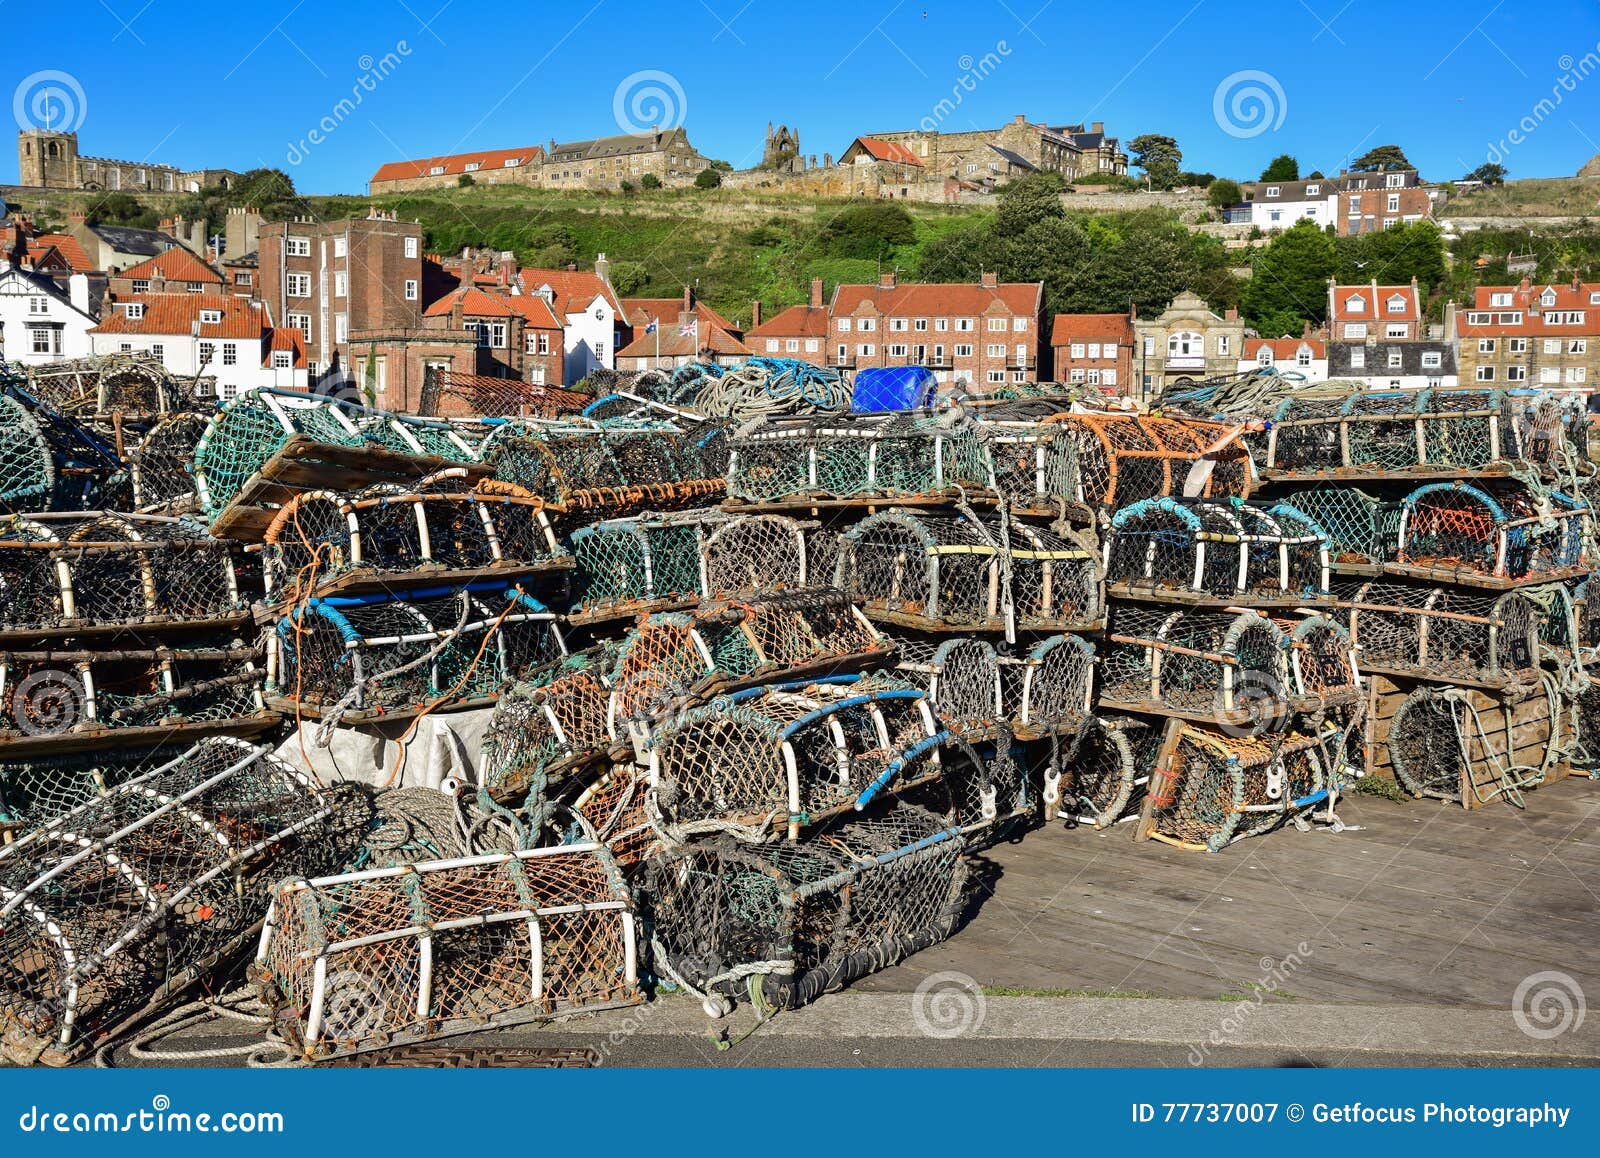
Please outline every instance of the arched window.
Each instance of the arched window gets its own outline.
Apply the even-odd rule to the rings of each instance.
[[[1204,355],[1204,337],[1198,333],[1187,331],[1178,331],[1169,336],[1168,347],[1169,357],[1200,357]]]

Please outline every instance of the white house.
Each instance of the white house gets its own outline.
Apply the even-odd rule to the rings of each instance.
[[[1327,343],[1321,339],[1308,336],[1293,338],[1286,336],[1278,339],[1248,338],[1244,341],[1238,368],[1240,373],[1269,369],[1307,384],[1325,382],[1328,377],[1328,362]]]
[[[100,322],[89,334],[92,354],[149,352],[176,378],[214,377],[219,395],[225,399],[251,387],[272,387],[304,391],[308,387],[307,358],[299,330],[273,327],[267,307],[258,301],[223,294],[151,293],[109,303]]]
[[[1286,230],[1304,218],[1323,228],[1336,222],[1340,183],[1338,179],[1317,178],[1308,180],[1250,183],[1242,186],[1242,194],[1250,209],[1249,223],[1265,231]]]
[[[575,385],[596,368],[614,369],[616,349],[632,337],[621,306],[608,281],[608,264],[603,254],[597,259],[595,272],[568,270],[526,269],[519,274],[517,287],[522,293],[544,297],[564,329],[564,382]],[[626,339],[619,331],[627,331]]]
[[[90,332],[97,323],[91,312],[88,280],[83,273],[72,274],[65,292],[53,278],[0,262],[0,353],[9,362],[28,365],[86,357],[90,352]]]

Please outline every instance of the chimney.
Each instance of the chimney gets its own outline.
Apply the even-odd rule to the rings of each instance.
[[[760,326],[762,321],[762,304],[759,299],[755,299],[752,303],[751,316],[751,328],[753,329]]]
[[[878,287],[881,289],[892,289],[896,288],[897,280],[896,273],[893,271],[884,273],[880,273],[878,280]]]
[[[1016,114],[1014,120],[1016,124],[1023,125],[1027,123],[1025,114]]]
[[[692,286],[685,285],[682,297],[682,310],[686,313],[690,313],[694,312],[696,299],[694,290]]]
[[[1129,318],[1130,322],[1138,320],[1137,306],[1136,302],[1130,302]]]
[[[84,211],[75,209],[69,212],[68,217],[70,223],[77,224],[83,224],[86,220],[86,215]]]
[[[820,308],[824,305],[823,298],[823,292],[824,286],[823,279],[819,278],[813,278],[811,282],[810,297],[809,303],[811,308]]]
[[[69,278],[69,299],[75,308],[86,314],[90,314],[89,290],[88,277],[81,272],[72,274]]]
[[[1229,308],[1225,311],[1224,320],[1230,322],[1237,321],[1239,316],[1237,308]]]
[[[1095,134],[1104,134],[1104,122],[1097,121],[1091,123],[1091,132]]]
[[[1302,341],[1309,341],[1312,336],[1312,327],[1308,318],[1303,325]]]
[[[610,283],[609,273],[610,269],[610,264],[604,252],[598,254],[595,264],[595,272],[598,278],[609,287]]]
[[[979,284],[981,288],[994,289],[998,287],[997,273],[993,271],[981,272]]]

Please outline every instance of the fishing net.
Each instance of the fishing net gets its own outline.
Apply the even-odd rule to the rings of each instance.
[[[339,860],[329,829],[334,809],[314,785],[281,759],[237,741],[217,737],[200,744],[180,762],[115,786],[0,851],[0,1050],[15,1063],[67,1064],[163,999],[223,965],[259,922],[270,883],[289,875],[326,872]]]
[[[367,870],[362,873],[285,881],[275,893],[252,974],[262,998],[290,1046],[308,1060],[495,1027],[541,1021],[577,1012],[639,1003],[636,926],[628,891],[606,849],[588,843]]]
[[[11,751],[0,763],[0,832],[24,832],[41,825],[133,779],[187,757],[190,747],[181,743],[168,743],[153,747],[118,746],[108,751],[64,755],[42,754],[23,757]]]
[[[317,490],[297,496],[278,511],[267,531],[262,555],[269,598],[279,602],[302,599],[309,594],[354,585],[380,587],[419,581],[439,582],[440,572],[457,581],[528,575],[570,567],[571,557],[557,540],[543,502],[508,485],[486,482],[472,490],[467,479],[446,471],[444,476],[423,480],[414,491],[383,483],[352,496]]]
[[[1323,745],[1319,738],[1290,732],[1258,736],[1236,736],[1173,720],[1178,735],[1165,758],[1157,762],[1150,776],[1141,835],[1184,849],[1217,852],[1237,840],[1266,833],[1327,799],[1336,787],[1324,764]]]
[[[782,1009],[801,1006],[948,937],[958,926],[968,897],[963,836],[935,814],[902,803],[885,812],[829,825],[806,843],[751,847],[724,836],[667,851],[646,864],[647,893],[652,899],[654,961],[660,970],[696,994],[732,995],[746,987],[759,1006]]]
[[[951,631],[1027,629],[1049,631],[1077,630],[1096,626],[1103,612],[1099,565],[1092,551],[1051,530],[988,517],[929,515],[894,509],[871,516],[841,535],[837,583],[874,619],[918,630]]]
[[[157,416],[194,404],[192,387],[187,388],[172,380],[160,359],[146,353],[97,356],[49,363],[28,367],[28,391],[45,404],[55,410],[102,415],[118,413],[130,416]]]
[[[1287,642],[1279,625],[1254,611],[1173,611],[1125,605],[1116,609],[1101,659],[1100,706],[1120,710],[1195,716],[1230,724],[1249,723],[1287,711],[1289,695]]]
[[[705,594],[705,544],[708,533],[727,518],[719,513],[694,511],[673,515],[656,515],[606,521],[576,530],[570,538],[576,567],[575,584],[577,600],[574,610],[575,621],[628,616],[692,604]]]
[[[540,684],[518,683],[500,697],[483,737],[480,764],[480,782],[495,798],[512,800],[527,796],[542,801],[553,780],[575,768],[605,756],[613,746],[611,684],[598,655],[578,654],[547,682]],[[541,814],[533,819],[540,825],[549,818]]]
[[[96,514],[77,517],[0,519],[0,631],[58,630],[125,625],[153,629],[240,618],[248,612],[248,593],[241,590],[228,544],[211,539],[200,525],[174,519],[138,515]]]
[[[1002,701],[1001,659],[993,644],[978,638],[943,639],[901,634],[893,637],[896,674],[922,690],[942,723],[970,738],[1005,724],[1011,707]]]
[[[649,424],[646,428],[556,427],[520,436],[495,437],[487,448],[495,479],[516,484],[529,493],[571,511],[617,515],[642,508],[660,510],[676,509],[717,499],[726,491],[722,474],[708,476],[702,473],[717,457],[703,452],[695,440],[669,425]]]
[[[1267,508],[1238,502],[1225,504],[1165,498],[1139,501],[1118,511],[1111,521],[1111,533],[1106,545],[1106,576],[1114,594],[1154,597],[1180,595],[1209,600],[1247,598],[1300,601],[1328,595],[1329,563],[1326,535],[1307,515],[1284,503]]]
[[[1426,679],[1475,682],[1495,686],[1531,682],[1540,662],[1539,609],[1525,593],[1514,591],[1495,596],[1439,586],[1414,587],[1391,583],[1362,584],[1349,603],[1351,639],[1359,649],[1363,668]]]
[[[1457,579],[1546,580],[1563,578],[1586,568],[1590,522],[1587,504],[1537,485],[1485,483],[1487,489],[1464,483],[1432,483],[1416,489],[1404,500],[1399,531],[1398,564],[1406,568]]]
[[[1079,492],[1074,498],[1098,509],[1113,510],[1141,500],[1162,497],[1247,498],[1253,485],[1251,458],[1238,438],[1239,428],[1218,423],[1131,415],[1058,414],[1046,420],[1045,426],[1059,425],[1071,434]]]
[[[1335,705],[1359,702],[1361,695],[1361,681],[1357,667],[1355,647],[1348,628],[1329,614],[1307,614],[1294,618],[1280,617],[1275,621],[1283,633],[1288,659],[1289,690],[1294,708],[1299,711],[1318,711]]]
[[[1035,645],[1024,659],[1002,661],[1001,670],[1004,699],[1011,716],[1011,726],[1019,738],[1029,740],[1056,735],[1077,733],[1091,709],[1096,661],[1095,645],[1076,635],[1051,636]]]
[[[168,417],[156,424],[129,455],[135,502],[139,510],[178,513],[197,509],[199,501],[193,474],[194,452],[209,425],[207,417],[197,413],[180,413]]]
[[[1136,721],[1084,715],[1075,731],[1053,735],[1046,749],[1043,771],[1043,799],[1047,814],[1075,825],[1084,824],[1100,829],[1137,817],[1148,772],[1155,760],[1161,730]]]
[[[703,554],[707,597],[728,597],[793,587],[816,587],[832,582],[834,571],[833,558],[828,552],[815,549],[815,525],[779,515],[743,514],[704,524]]]
[[[282,711],[350,721],[419,711],[446,703],[466,703],[493,698],[508,681],[523,679],[557,662],[566,653],[556,618],[543,604],[522,592],[488,584],[438,596],[373,595],[315,598],[290,610],[269,634],[267,694]]]
[[[57,471],[53,453],[32,411],[13,398],[0,393],[0,510],[11,513],[31,512],[48,509],[57,480]]]
[[[1287,504],[1302,512],[1327,534],[1330,564],[1376,569],[1395,558],[1402,505],[1397,501],[1380,500],[1356,488],[1318,487],[1292,492],[1284,498]]]

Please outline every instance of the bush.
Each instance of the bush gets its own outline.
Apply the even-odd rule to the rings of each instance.
[[[711,189],[720,187],[722,180],[721,174],[716,168],[708,166],[695,177],[695,187],[702,189]]]
[[[643,189],[647,191],[659,190],[662,186],[661,180],[654,173],[647,173],[642,176],[640,184]]]
[[[634,191],[635,187],[632,182],[626,180],[620,181],[620,191],[625,194],[630,194]]]
[[[474,186],[476,183],[474,177],[469,173],[463,173],[458,176],[457,182],[457,186],[462,188]]]

